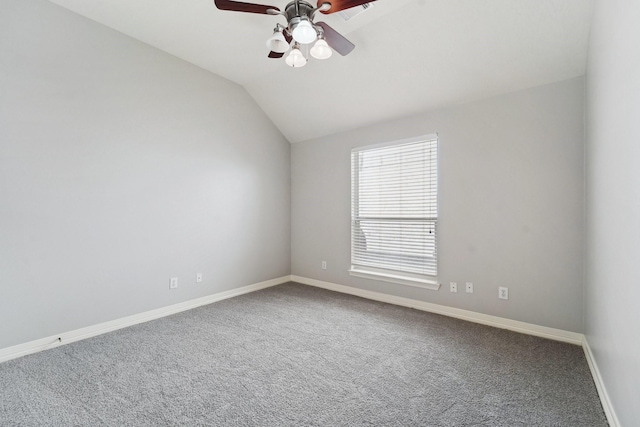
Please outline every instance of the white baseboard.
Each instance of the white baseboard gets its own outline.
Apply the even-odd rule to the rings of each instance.
[[[63,333],[6,348],[0,350],[0,363],[23,356],[99,335],[120,329],[160,318],[219,301],[281,284],[290,281],[290,276],[285,276],[269,280],[191,300],[134,315]]]
[[[611,427],[620,427],[620,423],[614,410],[610,399],[597,365],[597,364],[586,337],[583,339],[583,349],[597,390],[608,422]]]
[[[281,284],[290,281],[383,302],[448,316],[477,323],[573,344],[582,345],[590,369],[608,421],[611,427],[621,427],[613,408],[592,352],[585,337],[581,334],[484,314],[371,291],[294,275],[269,280],[262,282],[153,310],[36,340],[6,348],[0,350],[0,363],[23,356],[74,342],[181,312],[198,307]]]
[[[583,345],[583,334],[556,329],[475,312],[426,302],[422,301],[385,294],[308,278],[292,275],[290,280],[300,283],[378,301],[412,308],[456,318],[472,322],[541,337],[578,345]]]

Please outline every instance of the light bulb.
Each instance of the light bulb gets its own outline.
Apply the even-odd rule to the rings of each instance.
[[[317,36],[317,32],[316,31],[311,24],[307,19],[302,19],[298,24],[293,30],[292,35],[294,39],[300,43],[305,44],[309,44],[316,40]]]
[[[324,39],[319,39],[311,49],[310,53],[314,58],[322,60],[323,59],[327,59],[332,56],[332,51],[331,49]]]
[[[296,45],[285,59],[286,64],[292,67],[297,68],[302,67],[306,64],[307,60],[306,59],[298,47]]]
[[[289,45],[281,31],[276,30],[270,38],[266,42],[268,50],[278,53],[285,53],[289,49]]]

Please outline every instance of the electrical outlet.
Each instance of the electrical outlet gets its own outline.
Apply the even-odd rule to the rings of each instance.
[[[201,283],[202,281],[202,273],[197,273],[196,276],[196,283]]]
[[[473,293],[473,283],[471,282],[466,282],[465,289],[467,293]]]
[[[450,292],[455,293],[457,293],[457,283],[455,282],[450,282]]]
[[[508,288],[506,287],[499,287],[499,296],[498,294],[499,299],[509,300],[508,299]]]
[[[178,278],[176,277],[172,277],[170,280],[170,289],[174,289],[178,287]]]
[[[321,266],[322,269],[325,270],[327,269],[327,263],[326,261],[322,261]]]

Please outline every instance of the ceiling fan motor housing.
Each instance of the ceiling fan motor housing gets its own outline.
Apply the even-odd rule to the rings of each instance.
[[[284,13],[288,23],[288,32],[291,34],[296,27],[304,18],[308,19],[311,24],[313,24],[312,19],[312,15],[315,8],[307,2],[302,0],[294,0],[289,3],[285,8]]]

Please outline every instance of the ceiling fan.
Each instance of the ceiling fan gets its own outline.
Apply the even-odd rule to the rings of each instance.
[[[332,49],[344,56],[350,53],[356,46],[324,22],[314,22],[313,18],[318,11],[324,14],[329,14],[369,3],[376,0],[318,0],[316,7],[304,0],[291,0],[282,11],[278,7],[265,5],[228,0],[214,0],[217,8],[222,10],[284,16],[287,21],[287,27],[278,23],[274,29],[273,35],[267,40],[267,46],[270,51],[268,58],[282,58],[287,51],[291,50],[284,61],[291,67],[301,67],[307,64],[307,59],[301,50],[301,46],[315,43],[309,50],[310,55],[317,59],[328,59],[332,54]]]

